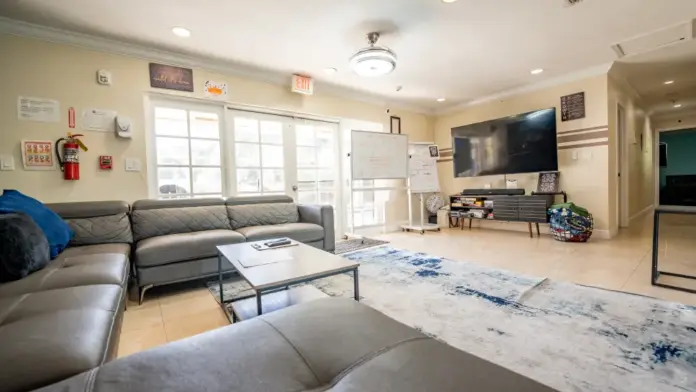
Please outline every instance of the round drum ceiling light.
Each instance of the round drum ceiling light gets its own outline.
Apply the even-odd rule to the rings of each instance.
[[[369,46],[359,50],[350,58],[350,65],[357,74],[361,76],[379,76],[387,74],[391,72],[395,69],[397,59],[395,53],[386,47],[376,46],[377,41],[380,35],[376,32],[372,32],[367,35]]]

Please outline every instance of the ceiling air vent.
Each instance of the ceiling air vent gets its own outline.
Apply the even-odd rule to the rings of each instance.
[[[582,0],[563,0],[565,6],[568,7],[579,4],[580,3],[584,1]]]
[[[664,47],[682,42],[688,41],[696,38],[696,19],[692,21],[660,30],[630,39],[612,46],[612,48],[619,58],[630,56],[655,50]]]

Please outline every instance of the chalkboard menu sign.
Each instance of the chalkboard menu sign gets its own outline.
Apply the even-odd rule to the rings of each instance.
[[[175,90],[180,91],[193,92],[193,73],[192,69],[184,68],[153,63],[149,64],[150,81],[151,87],[158,88]]]
[[[585,94],[586,93],[582,92],[577,93],[561,97],[561,113],[562,121],[569,121],[578,119],[585,118]]]

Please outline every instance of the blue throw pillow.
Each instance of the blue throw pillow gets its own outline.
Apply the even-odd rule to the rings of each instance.
[[[0,197],[0,213],[24,213],[30,216],[43,231],[48,241],[50,250],[50,256],[53,260],[60,252],[64,250],[74,235],[74,233],[63,219],[40,202],[15,190],[4,190],[4,192]]]

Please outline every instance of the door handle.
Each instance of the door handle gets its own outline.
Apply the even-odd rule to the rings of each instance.
[[[293,191],[297,191],[298,190],[298,186],[297,185],[293,185],[292,188]]]

